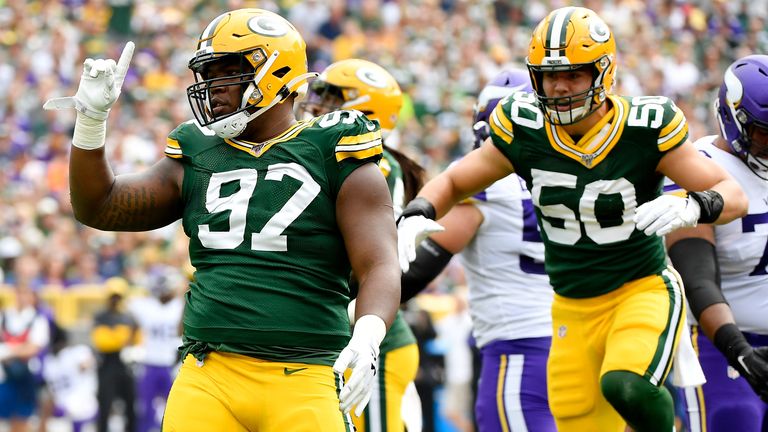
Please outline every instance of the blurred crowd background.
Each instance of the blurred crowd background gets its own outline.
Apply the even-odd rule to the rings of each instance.
[[[0,283],[0,300],[10,301],[14,287],[25,286],[40,294],[63,325],[72,329],[86,329],[94,306],[103,304],[103,281],[118,275],[135,287],[144,286],[151,266],[168,265],[190,271],[186,252],[187,240],[177,224],[149,233],[107,233],[84,227],[74,220],[69,202],[67,160],[74,117],[72,112],[47,112],[40,109],[47,98],[74,94],[85,57],[118,57],[125,42],[132,39],[138,46],[119,101],[109,119],[106,149],[117,173],[140,171],[162,157],[168,131],[192,116],[184,90],[194,81],[187,67],[201,30],[222,11],[243,7],[258,7],[276,11],[294,23],[307,40],[310,70],[319,71],[336,60],[357,57],[380,63],[397,78],[407,98],[391,143],[424,165],[431,177],[472,147],[471,117],[474,100],[482,85],[504,68],[523,66],[532,27],[551,10],[573,2],[596,10],[614,30],[618,48],[617,94],[670,96],[686,112],[692,139],[717,132],[710,104],[727,65],[743,55],[768,52],[768,0],[632,0],[567,2],[560,0],[307,0],[303,1],[91,0],[0,0]],[[463,282],[460,269],[453,267],[431,289],[437,293],[453,293]],[[73,300],[67,292],[82,293]]]

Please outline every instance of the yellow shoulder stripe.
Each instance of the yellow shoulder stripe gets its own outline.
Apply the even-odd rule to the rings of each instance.
[[[348,158],[363,159],[378,155],[383,153],[383,148],[379,141],[379,145],[377,145],[363,149],[354,151],[339,151],[337,150],[335,154],[337,162],[341,162],[343,160]]]
[[[683,111],[677,110],[675,115],[668,125],[661,130],[658,136],[663,137],[667,135],[675,129],[684,118]]]
[[[678,111],[677,115],[672,120],[669,125],[663,128],[657,141],[658,149],[663,152],[677,145],[686,139],[688,135],[688,125],[682,112]]]
[[[341,138],[338,143],[339,146],[360,144],[376,140],[377,139],[381,139],[381,134],[379,129],[375,131],[371,132],[360,135],[352,136],[346,136]]]
[[[182,157],[182,151],[179,144],[177,140],[168,137],[165,150],[165,155],[171,158],[178,159]]]
[[[492,112],[490,118],[490,127],[495,134],[504,140],[507,144],[511,144],[513,137],[513,129],[511,121],[504,115],[502,104],[498,104],[496,108]]]

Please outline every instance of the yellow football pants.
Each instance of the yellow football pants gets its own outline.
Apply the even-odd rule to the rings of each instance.
[[[338,394],[341,376],[333,372],[331,366],[267,361],[237,354],[212,352],[208,354],[203,362],[199,362],[191,355],[187,356],[170,392],[163,422],[163,431],[168,432],[252,431],[265,432],[305,431],[352,432],[351,417],[340,412]]]

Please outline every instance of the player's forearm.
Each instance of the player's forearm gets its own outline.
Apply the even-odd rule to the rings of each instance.
[[[74,215],[81,222],[90,226],[97,226],[99,213],[103,208],[114,183],[115,177],[105,157],[104,148],[92,150],[85,150],[72,146],[69,165],[69,176],[71,199]]]
[[[391,326],[400,303],[400,269],[395,260],[394,264],[379,265],[369,271],[365,277],[361,279],[356,303],[355,318],[358,319],[363,316],[372,314],[380,317],[386,323],[387,329]]]
[[[463,191],[453,180],[450,174],[446,171],[437,176],[428,182],[419,192],[418,197],[422,197],[434,206],[435,212],[435,219],[438,219],[445,215],[455,205],[461,200],[471,195],[472,191]]]

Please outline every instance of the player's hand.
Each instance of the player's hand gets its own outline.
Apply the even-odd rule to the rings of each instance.
[[[119,96],[135,47],[133,42],[129,41],[124,48],[117,63],[111,59],[95,59],[89,58],[85,60],[82,74],[78,89],[74,96],[49,99],[42,107],[47,110],[56,110],[74,108],[80,113],[95,120],[105,121],[111,108]]]
[[[444,231],[444,227],[435,221],[419,214],[415,216],[405,217],[400,220],[397,227],[398,243],[398,254],[400,266],[403,273],[407,272],[411,262],[416,259],[416,248],[420,242],[434,233]]]
[[[682,197],[671,195],[663,195],[651,201],[645,203],[638,207],[634,217],[634,221],[638,230],[644,231],[645,234],[649,236],[655,234],[660,237],[680,228],[696,226],[701,210],[699,204],[694,199],[687,197]]]
[[[355,406],[355,413],[359,418],[370,399],[378,366],[379,345],[386,334],[386,325],[382,319],[374,315],[363,315],[356,323],[350,342],[342,351],[333,366],[334,372],[342,374],[349,368],[353,369],[350,377],[341,390],[339,395],[340,403],[340,409],[346,414]]]
[[[750,348],[745,350],[733,361],[729,362],[747,381],[755,392],[764,402],[768,403],[768,347]]]

